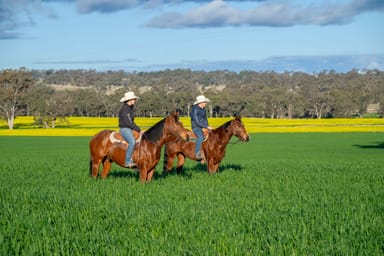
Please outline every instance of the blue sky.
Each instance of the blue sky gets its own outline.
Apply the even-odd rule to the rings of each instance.
[[[198,0],[183,1],[171,0],[0,0],[0,69],[25,67],[29,69],[85,69],[108,70],[145,71],[181,68],[203,69],[207,70],[226,69],[238,71],[243,69],[310,72],[334,69],[341,72],[347,71],[352,68],[384,70],[384,0],[326,0],[290,1],[286,0],[230,1],[216,0],[212,1]]]

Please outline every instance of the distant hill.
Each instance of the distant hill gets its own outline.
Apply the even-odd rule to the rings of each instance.
[[[190,61],[181,63],[165,65],[156,65],[137,68],[135,70],[146,71],[155,71],[169,69],[185,68],[193,70],[203,70],[207,71],[222,70],[227,70],[237,72],[244,70],[285,72],[298,71],[309,73],[317,73],[326,70],[328,71],[333,70],[338,73],[343,73],[348,72],[354,69],[359,70],[376,69],[382,71],[384,70],[384,54],[378,54],[376,55],[346,55],[324,56],[300,56],[272,57],[261,60],[239,60],[217,61]]]

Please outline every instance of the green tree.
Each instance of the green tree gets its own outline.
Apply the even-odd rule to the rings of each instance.
[[[1,117],[7,120],[8,125],[9,129],[14,129],[14,120],[16,116],[21,112],[19,111],[25,110],[25,103],[23,100],[25,96],[27,91],[35,82],[31,72],[27,71],[25,68],[21,68],[18,70],[14,70],[8,69],[0,72],[0,113]]]

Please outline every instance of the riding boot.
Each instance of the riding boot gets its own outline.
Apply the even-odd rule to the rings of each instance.
[[[201,161],[203,158],[202,153],[200,150],[196,155],[196,159],[197,161]]]
[[[126,162],[125,167],[130,168],[136,168],[137,167],[136,163],[134,163],[133,159],[130,159],[129,163],[127,164]]]

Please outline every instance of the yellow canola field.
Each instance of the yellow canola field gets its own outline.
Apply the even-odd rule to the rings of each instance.
[[[276,132],[280,133],[291,132],[384,132],[384,118],[370,119],[335,119],[273,119],[251,118],[242,118],[248,133]],[[56,123],[57,128],[40,128],[34,125],[33,117],[27,116],[20,116],[15,119],[15,129],[9,130],[5,121],[0,121],[0,136],[91,136],[104,129],[118,130],[117,124],[118,122],[117,118],[78,117],[71,117],[67,119],[69,123],[60,121]],[[143,129],[148,129],[163,118],[136,118],[135,121]],[[214,128],[218,127],[233,118],[227,118],[210,118],[209,123]],[[182,117],[181,120],[186,128],[190,129],[190,119],[187,117]]]

